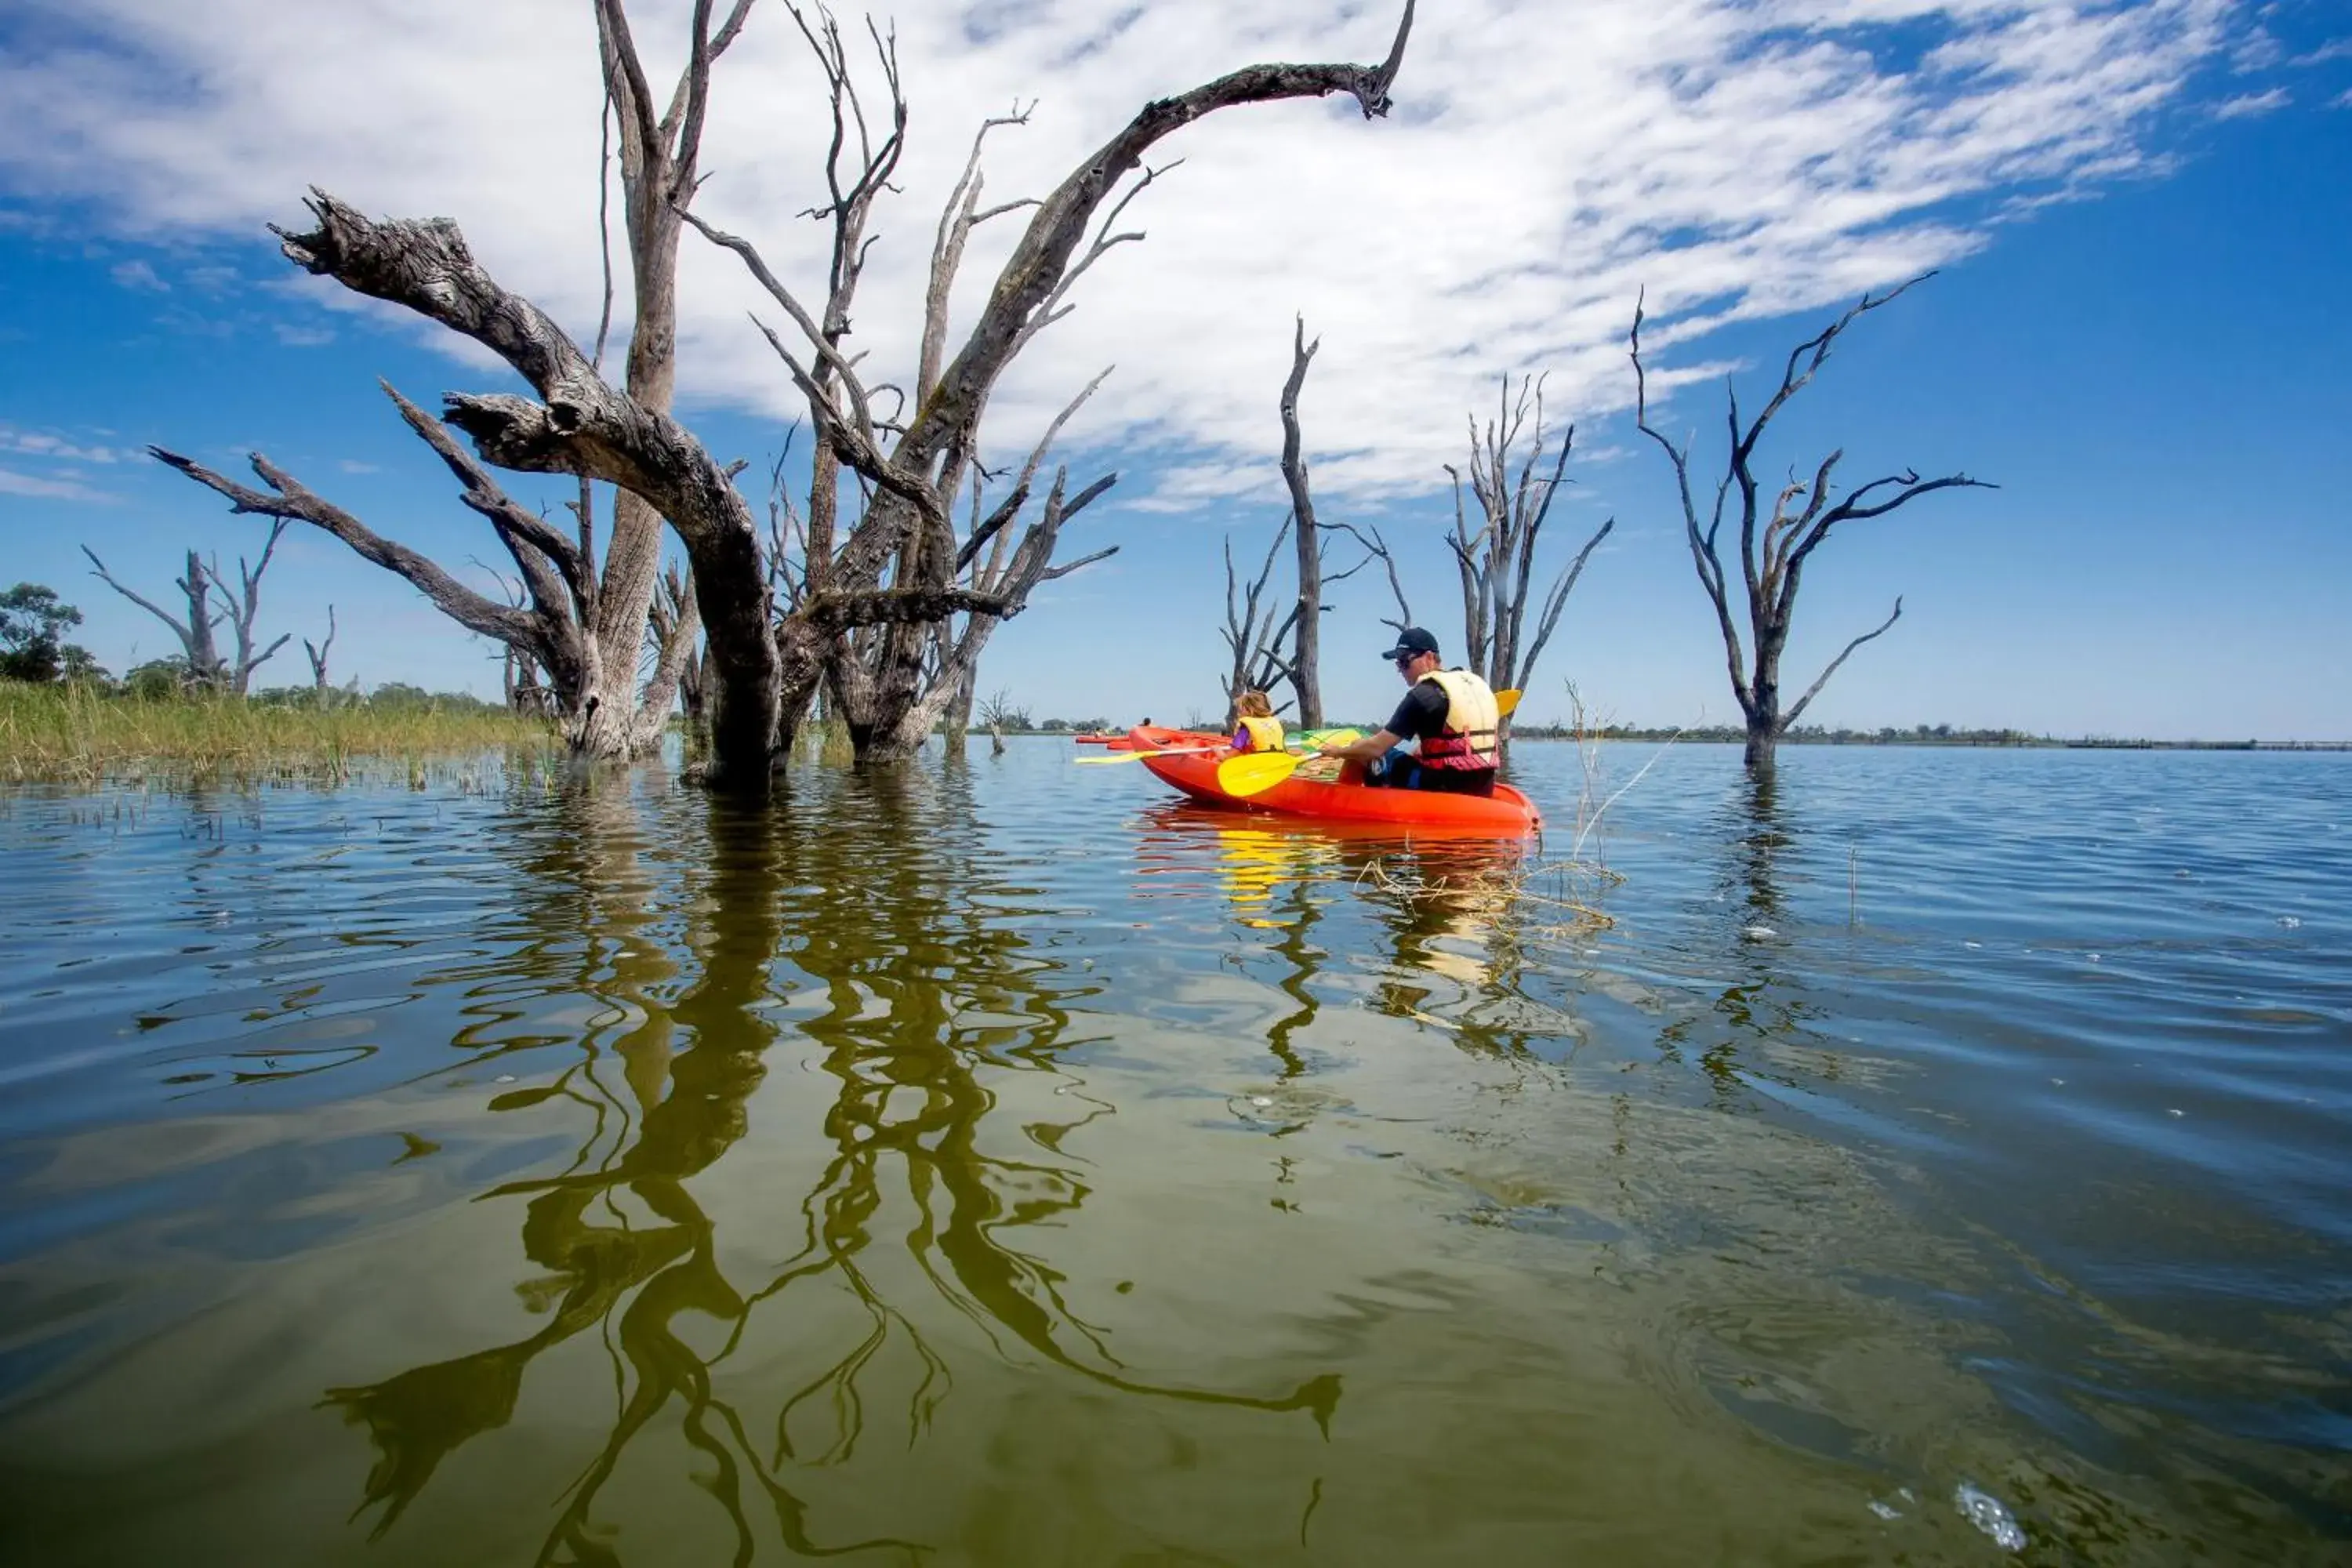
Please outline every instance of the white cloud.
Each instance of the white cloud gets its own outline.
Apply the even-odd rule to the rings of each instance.
[[[169,286],[146,260],[132,260],[114,265],[110,274],[119,286],[137,291],[169,292]]]
[[[345,458],[339,461],[338,468],[341,472],[357,475],[375,473],[382,471],[379,466],[361,460]]]
[[[114,497],[90,487],[73,478],[49,478],[26,474],[0,467],[0,493],[29,498],[89,502],[105,502],[114,500]]]
[[[2018,204],[2158,168],[2146,144],[2151,120],[2247,30],[2231,0],[1454,0],[1421,15],[1388,122],[1365,124],[1350,101],[1252,106],[1187,127],[1158,149],[1185,164],[1129,211],[1150,242],[1117,250],[1078,287],[1076,313],[1038,340],[1002,386],[985,438],[1013,451],[1097,369],[1119,368],[1071,428],[1073,444],[1167,461],[1160,502],[1202,506],[1267,492],[1294,311],[1325,342],[1304,401],[1320,483],[1354,496],[1441,489],[1465,408],[1488,396],[1496,372],[1546,368],[1559,408],[1589,416],[1629,397],[1622,339],[1636,291],[1646,286],[1666,361],[1724,322],[1817,308],[1972,252]],[[292,8],[277,0],[22,0],[82,39],[0,59],[0,111],[19,132],[0,148],[0,183],[155,239],[260,235],[263,222],[299,223],[299,196],[313,182],[376,214],[455,216],[483,262],[584,336],[593,334],[601,287],[594,225],[598,90],[592,22],[570,0],[361,0]],[[1202,0],[1139,8],[1124,0],[1042,0],[1027,7],[908,0],[897,21],[913,115],[900,199],[883,208],[852,342],[890,380],[912,359],[933,223],[981,117],[1039,96],[1034,121],[991,140],[991,196],[1042,193],[1146,102],[1255,59],[1378,58],[1394,13],[1354,0]],[[823,268],[822,228],[794,215],[818,195],[824,125],[806,48],[777,8],[762,6],[719,70],[700,211],[755,240],[784,278],[814,294]],[[690,238],[682,268],[684,400],[792,416],[793,395],[742,312],[775,313],[733,263]],[[639,0],[632,21],[665,92],[685,33],[686,0]],[[1017,217],[982,231],[956,297],[965,322],[1017,234]],[[480,374],[481,352],[433,330],[461,385]],[[301,291],[380,317],[383,308],[312,284]]]
[[[111,465],[134,455],[121,449],[100,445],[82,446],[47,433],[19,430],[0,423],[0,451],[12,452],[49,460],[84,462]]]
[[[2215,119],[2224,121],[2264,115],[2284,107],[2290,102],[2290,95],[2284,88],[2275,88],[2258,94],[2243,95],[2228,100],[2215,106],[2212,111]]]
[[[336,333],[331,329],[304,327],[284,322],[273,323],[273,330],[278,340],[283,345],[292,347],[310,347],[322,346],[335,341]]]

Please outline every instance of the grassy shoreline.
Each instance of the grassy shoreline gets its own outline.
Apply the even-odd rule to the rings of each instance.
[[[556,739],[551,725],[489,708],[457,709],[426,702],[380,706],[353,702],[329,708],[225,699],[158,700],[100,693],[85,687],[32,685],[0,680],[0,783],[91,784],[127,777],[265,776],[337,781],[360,759],[409,758],[501,747],[545,748]]]

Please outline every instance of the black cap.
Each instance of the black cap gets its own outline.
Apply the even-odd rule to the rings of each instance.
[[[1388,650],[1382,657],[1388,660],[1394,661],[1423,654],[1436,654],[1439,650],[1437,640],[1430,632],[1416,626],[1405,626],[1400,633],[1396,645]]]

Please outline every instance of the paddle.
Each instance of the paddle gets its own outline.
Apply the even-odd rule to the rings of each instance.
[[[1242,753],[1220,763],[1217,769],[1217,784],[1226,795],[1244,798],[1267,790],[1289,777],[1305,759],[1295,752]]]
[[[1223,742],[1105,754],[1101,756],[1079,757],[1072,760],[1081,765],[1104,765],[1153,756],[1193,754],[1223,749]],[[1360,738],[1360,731],[1351,729],[1338,729],[1298,732],[1289,738],[1294,741],[1306,741],[1311,737],[1315,743],[1349,744]]]
[[[1217,778],[1220,788],[1230,795],[1243,799],[1269,789],[1293,775],[1303,759],[1290,752],[1246,753],[1229,758],[1218,765]],[[1513,688],[1496,694],[1498,715],[1507,715],[1515,710],[1524,693]],[[1334,736],[1332,742],[1342,744],[1352,743]]]
[[[1107,765],[1133,761],[1147,757],[1204,752],[1223,749],[1224,742],[1189,746],[1114,752],[1099,756],[1076,757],[1073,761],[1078,765]]]

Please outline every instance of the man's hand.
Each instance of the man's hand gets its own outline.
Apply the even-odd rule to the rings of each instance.
[[[1318,747],[1318,755],[1354,761],[1370,762],[1383,756],[1401,742],[1402,738],[1382,728],[1369,736],[1345,745],[1326,743]]]

